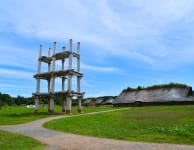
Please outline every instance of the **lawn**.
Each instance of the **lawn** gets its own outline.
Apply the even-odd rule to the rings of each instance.
[[[141,141],[148,142],[165,143],[188,144],[194,145],[194,105],[189,105],[185,106],[161,106],[139,107],[131,107],[127,109],[118,111],[99,114],[92,115],[88,115],[73,117],[65,118],[51,121],[44,124],[45,127],[56,130],[77,134],[84,135],[100,137],[118,139],[133,141]]]
[[[42,149],[45,145],[29,137],[20,135],[18,134],[12,133],[5,131],[0,131],[0,146],[1,150],[38,150]]]
[[[38,113],[34,113],[34,109],[27,108],[24,106],[8,106],[1,109],[0,110],[0,125],[4,125],[19,124],[24,123],[43,118],[51,116],[60,115],[66,115],[63,113],[61,113],[61,107],[59,106],[55,106],[55,113],[48,113],[47,110],[47,106],[41,106],[40,108],[40,112]],[[37,141],[29,137],[23,136],[18,134],[2,131],[0,131],[0,149],[3,150],[12,150],[10,149],[19,150],[37,150],[42,149],[44,145]],[[115,109],[110,106],[103,106],[101,107],[84,107],[83,109],[83,113],[95,112],[100,111],[106,110]],[[78,114],[77,111],[77,107],[73,107],[72,110],[72,115]]]
[[[47,106],[41,106],[40,109],[39,113],[34,113],[34,109],[32,108],[27,108],[24,106],[7,106],[0,109],[0,125],[8,125],[19,124],[28,122],[39,119],[51,116],[62,115],[66,115],[63,113],[61,113],[61,106],[55,106],[55,113],[49,113],[47,112],[48,108]],[[115,109],[110,106],[103,106],[101,107],[83,107],[83,113],[87,113],[91,112],[107,110],[111,109]],[[77,107],[72,107],[72,115],[77,114]]]

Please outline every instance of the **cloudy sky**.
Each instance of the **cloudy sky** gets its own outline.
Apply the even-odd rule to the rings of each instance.
[[[194,87],[194,1],[192,0],[104,0],[29,0],[7,0],[1,1],[0,10],[0,92],[4,93],[8,93],[14,96],[20,95],[25,96],[31,96],[31,93],[35,91],[36,81],[32,77],[37,71],[37,64],[39,45],[43,43],[43,54],[48,55],[48,48],[53,46],[53,42],[57,40],[57,52],[61,51],[62,46],[70,47],[68,42],[72,37],[76,50],[76,42],[81,41],[81,70],[84,74],[82,81],[82,90],[86,93],[85,97],[107,95],[116,95],[120,93],[122,89],[128,87],[147,86],[155,84],[161,84],[173,82],[185,83]],[[41,91],[46,91],[46,81],[41,82]],[[56,79],[56,90],[60,89],[61,83],[60,79]],[[41,69],[46,72],[46,67],[44,64]],[[58,62],[58,69],[60,69],[60,62]]]

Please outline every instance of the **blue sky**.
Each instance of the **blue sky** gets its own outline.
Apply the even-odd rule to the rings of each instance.
[[[8,93],[13,96],[21,95],[24,96],[31,96],[31,93],[35,91],[36,83],[32,77],[37,71],[37,63],[39,47],[40,43],[44,45],[43,53],[47,55],[49,47],[52,47],[53,42],[57,40],[57,52],[61,51],[62,46],[68,47],[68,40],[73,38],[75,48],[77,40],[81,42],[81,70],[84,74],[81,84],[82,91],[86,92],[86,97],[108,95],[118,95],[122,89],[128,87],[147,86],[155,84],[162,84],[172,82],[184,83],[189,85],[194,86],[193,73],[194,75],[194,0],[188,0],[118,0],[55,0],[28,0],[7,0],[1,2],[0,9],[0,91],[3,93]],[[41,90],[46,92],[46,82],[41,82]],[[61,83],[58,78],[56,81],[56,90],[60,89]],[[43,71],[47,67],[43,65]]]

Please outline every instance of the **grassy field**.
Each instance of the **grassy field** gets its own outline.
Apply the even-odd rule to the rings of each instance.
[[[34,109],[30,109],[25,107],[26,106],[8,106],[1,109],[0,110],[0,125],[4,125],[19,124],[24,123],[43,118],[51,116],[60,115],[64,115],[64,113],[61,113],[61,107],[59,106],[55,106],[55,113],[48,113],[47,110],[47,106],[44,106],[40,107],[40,112],[38,113],[34,113]],[[12,150],[10,149],[19,150],[37,150],[42,149],[44,145],[33,139],[28,137],[17,134],[12,133],[3,131],[0,131],[0,149],[3,150]],[[115,109],[109,106],[103,106],[101,107],[84,107],[83,109],[83,113],[86,113],[100,111],[113,109]],[[72,110],[72,115],[77,114],[77,107],[73,107]]]
[[[192,144],[194,144],[194,105],[188,105],[186,106],[161,106],[139,107],[133,107],[123,110],[112,112],[100,114],[80,116],[60,119],[48,122],[44,126],[51,129],[78,134],[92,136],[108,138],[128,140],[133,141],[140,141],[162,143]]]
[[[34,113],[34,109],[32,108],[27,108],[24,106],[8,106],[6,107],[2,107],[4,108],[0,109],[0,125],[4,125],[19,124],[28,122],[39,119],[51,116],[60,115],[64,115],[64,113],[61,113],[61,106],[55,106],[55,113],[48,113],[47,110],[48,109],[47,106],[41,106],[40,109],[39,113]],[[113,109],[115,109],[109,106],[103,106],[101,107],[84,107],[83,109],[83,113],[85,113],[99,111]],[[77,114],[77,107],[72,107],[72,115]]]
[[[45,145],[29,137],[23,136],[18,134],[12,133],[5,131],[0,131],[0,149],[3,150],[38,150],[42,149]]]

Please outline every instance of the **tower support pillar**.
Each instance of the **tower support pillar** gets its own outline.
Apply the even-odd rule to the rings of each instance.
[[[67,96],[66,101],[66,114],[70,114],[71,112],[71,108],[72,98],[69,96]]]
[[[78,96],[78,113],[81,113],[82,111],[82,107],[81,103],[82,97]]]
[[[50,99],[49,103],[49,107],[48,112],[54,112],[54,98],[53,95]]]

